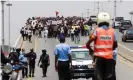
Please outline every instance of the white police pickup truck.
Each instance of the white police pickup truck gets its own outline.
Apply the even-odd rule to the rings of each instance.
[[[70,71],[71,77],[71,79],[86,78],[87,79],[92,78],[92,80],[94,80],[94,69],[92,63],[93,60],[92,59],[91,55],[89,54],[89,50],[84,46],[72,46],[70,47],[71,49],[72,62],[72,66]]]

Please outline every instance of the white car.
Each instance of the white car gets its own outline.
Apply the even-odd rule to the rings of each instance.
[[[86,78],[87,79],[92,78],[92,80],[95,80],[93,79],[94,75],[94,69],[92,63],[93,61],[91,55],[89,54],[89,50],[84,46],[85,47],[79,46],[72,47],[71,45],[71,50],[72,62],[72,66],[70,71],[71,73],[71,79]]]

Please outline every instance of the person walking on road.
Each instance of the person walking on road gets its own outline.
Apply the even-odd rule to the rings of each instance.
[[[50,55],[46,54],[46,50],[44,48],[42,51],[42,55],[41,55],[38,63],[38,67],[41,60],[41,64],[40,67],[41,67],[43,72],[43,76],[41,77],[47,77],[46,72],[47,74],[47,69],[50,64],[50,61],[49,56]]]
[[[48,32],[47,28],[45,28],[44,33],[45,43],[47,40],[48,36]]]
[[[94,52],[94,67],[95,71],[94,76],[95,76],[95,80],[115,80],[114,77],[115,72],[113,71],[115,71],[114,68],[114,59],[113,54],[114,56],[113,49],[116,49],[117,47],[117,42],[115,32],[113,28],[109,27],[110,22],[111,18],[109,14],[106,12],[100,12],[98,15],[98,27],[90,37],[90,38],[86,45],[88,49],[92,52]],[[94,40],[94,51],[91,49],[90,45]]]
[[[26,40],[28,40],[28,32],[27,28],[25,28],[24,33]]]
[[[42,38],[42,29],[40,25],[39,26],[38,30],[39,32],[39,38]]]
[[[36,54],[32,48],[29,53],[24,56],[28,57],[29,61],[29,77],[32,77],[30,76],[34,77],[35,67],[35,61],[37,56],[36,55]]]
[[[32,33],[31,28],[30,30],[29,28],[28,33],[29,42],[33,42],[31,41]]]
[[[75,41],[75,45],[77,43],[78,44],[80,40],[79,33],[80,35],[80,32],[77,27],[76,27],[74,31]]]
[[[70,80],[70,75],[69,70],[71,65],[72,65],[71,61],[71,57],[70,52],[71,54],[70,50],[70,46],[67,44],[65,44],[65,37],[63,36],[61,37],[60,38],[60,44],[56,45],[54,53],[55,55],[55,70],[58,71],[59,80]]]
[[[23,49],[22,48],[22,52],[19,57],[20,62],[22,62],[22,63],[25,67],[22,68],[22,78],[26,77],[24,76],[29,77],[27,76],[28,74],[28,64],[27,57],[25,57],[25,50]]]
[[[21,34],[24,42],[25,38],[23,37],[25,37],[24,32],[24,27],[22,27],[22,29],[20,31]]]

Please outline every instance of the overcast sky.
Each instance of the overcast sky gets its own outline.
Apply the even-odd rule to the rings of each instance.
[[[59,11],[59,15],[62,16],[62,15],[67,16],[81,16],[81,13],[84,13],[84,16],[87,16],[87,9],[90,9],[90,15],[98,13],[97,12],[97,3],[95,3],[95,10],[94,7],[94,1],[10,1],[11,4],[12,2],[11,13],[11,43],[13,44],[17,37],[19,36],[21,27],[25,25],[24,24],[26,20],[28,17],[37,16],[55,16],[55,11]],[[118,1],[117,6],[117,16],[124,16],[126,20],[127,19],[130,19],[129,11],[133,11],[133,1],[124,1],[120,3],[120,0],[116,0]],[[110,0],[111,2],[100,1],[100,11],[106,11],[110,13],[113,18],[113,2],[114,1]],[[8,37],[8,8],[9,7],[5,6],[5,35],[6,43],[7,45]]]

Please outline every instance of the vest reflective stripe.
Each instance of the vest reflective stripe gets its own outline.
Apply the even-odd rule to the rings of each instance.
[[[108,59],[113,59],[113,55],[111,54],[114,52],[110,51],[112,52],[95,52],[94,55],[100,57]]]
[[[98,28],[96,29],[97,35],[97,37],[94,43],[94,55],[100,57],[107,59],[113,59],[113,50],[112,47],[113,49],[114,37],[114,30],[111,28],[110,28],[106,30],[102,28]]]
[[[110,45],[95,45],[95,48],[112,48],[114,46]]]

